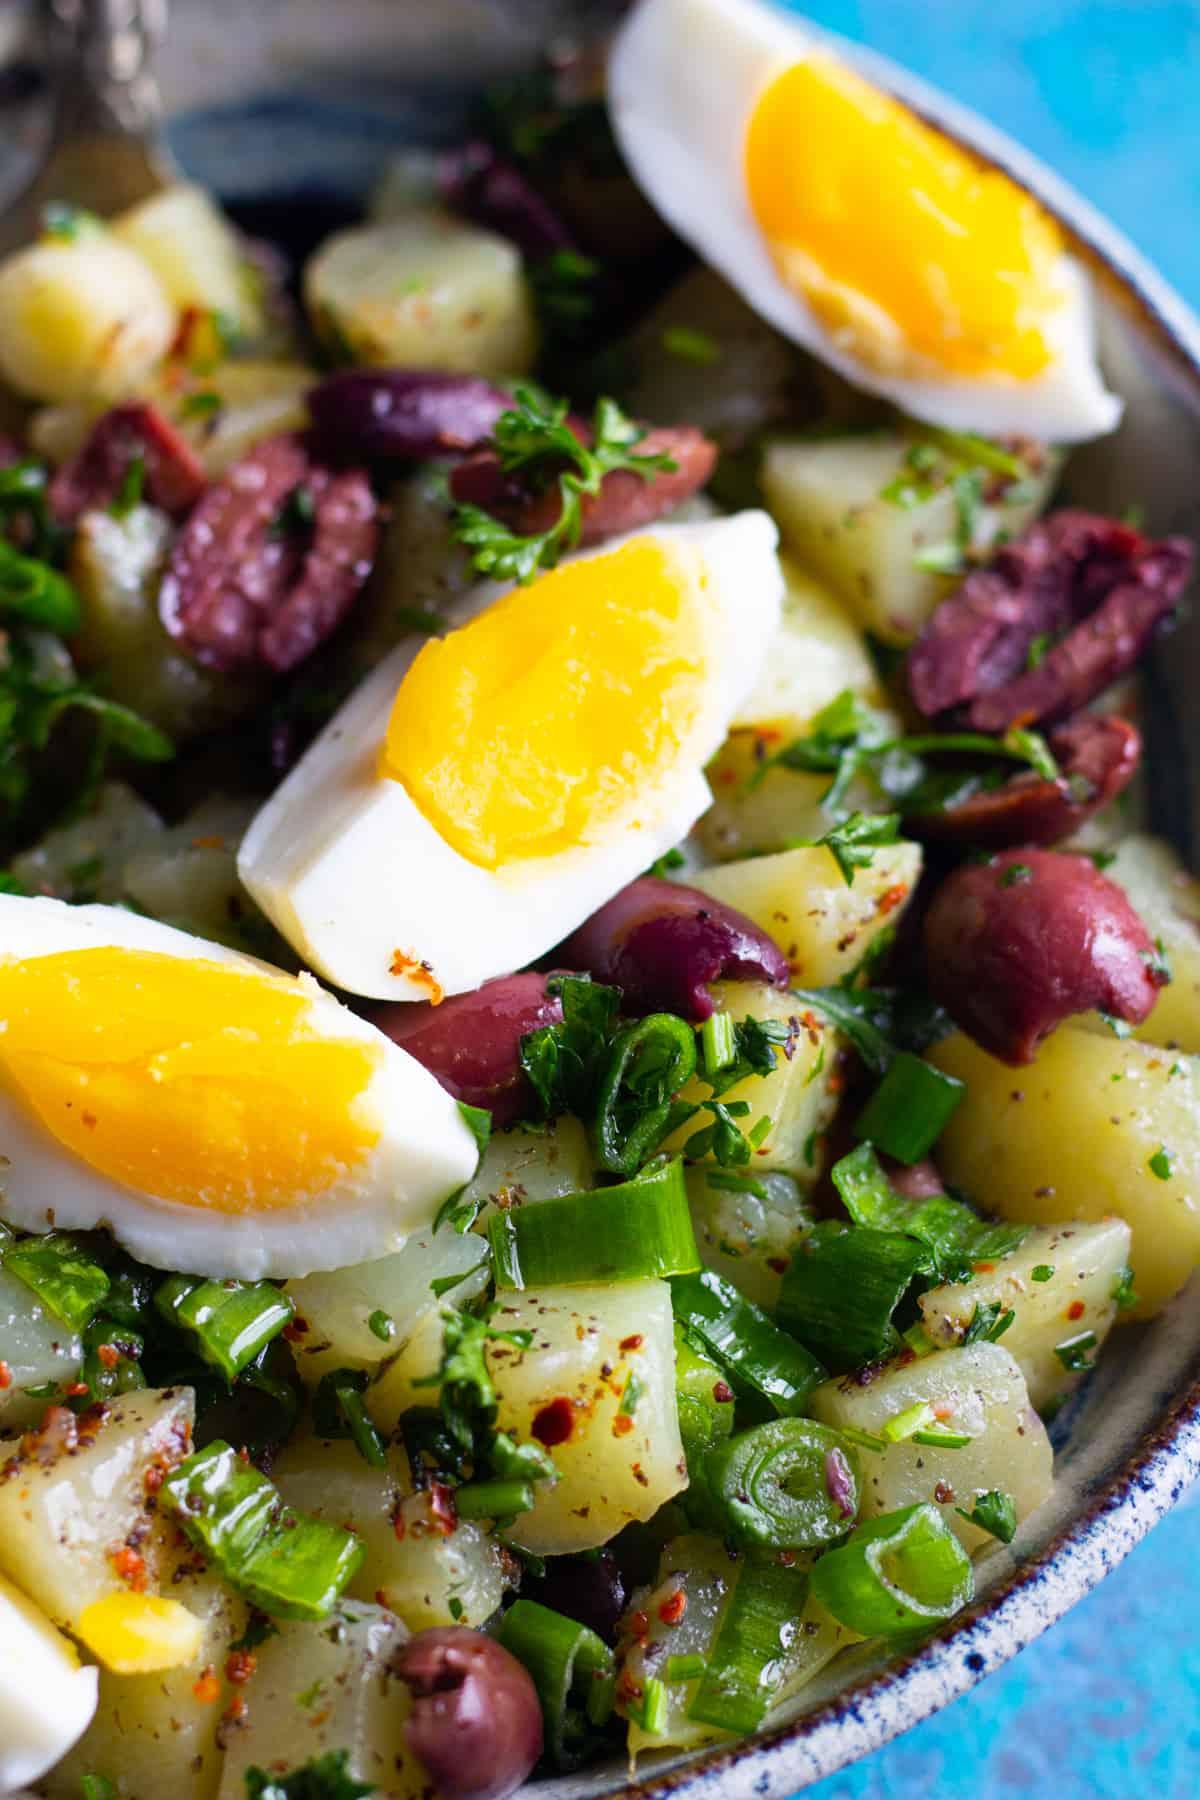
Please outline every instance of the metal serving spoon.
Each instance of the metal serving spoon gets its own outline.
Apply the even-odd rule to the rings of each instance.
[[[166,0],[43,0],[42,24],[48,53],[54,120],[48,156],[0,219],[0,256],[21,247],[38,234],[45,206],[58,201],[107,216],[139,202],[178,177],[163,137],[159,94],[152,70],[152,53],[166,31]]]

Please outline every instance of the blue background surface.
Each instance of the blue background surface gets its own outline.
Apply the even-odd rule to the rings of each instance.
[[[1017,1795],[1080,1800],[1196,1800],[1200,1787],[1200,1493],[1193,1494],[1088,1599],[1013,1662],[940,1714],[850,1769],[809,1791],[815,1800],[1016,1800]],[[1110,216],[1194,305],[1200,309],[1200,5],[1181,0],[808,0],[798,10],[901,61],[982,112],[1052,165]]]

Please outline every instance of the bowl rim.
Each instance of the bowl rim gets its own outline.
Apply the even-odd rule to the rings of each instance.
[[[810,1712],[750,1737],[709,1746],[681,1760],[634,1777],[620,1791],[631,1800],[766,1800],[797,1793],[857,1761],[959,1697],[1044,1632],[1099,1583],[1171,1508],[1200,1470],[1200,1369],[1172,1392],[1162,1417],[1092,1497],[1086,1509],[976,1602],[908,1655],[856,1678]],[[1191,403],[1200,417],[1200,319],[1150,262],[1101,211],[1033,154],[966,105],[880,53],[802,18],[802,28],[947,134],[1028,188],[1058,220],[1072,249],[1118,309],[1134,316],[1191,393]]]

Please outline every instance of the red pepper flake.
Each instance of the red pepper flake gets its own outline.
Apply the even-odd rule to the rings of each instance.
[[[908,893],[908,886],[903,883],[897,883],[885,891],[878,899],[876,909],[880,916],[886,916],[904,901]]]
[[[612,1435],[617,1436],[627,1435],[634,1429],[634,1419],[625,1413],[618,1413],[614,1418],[612,1424]]]
[[[296,1343],[309,1333],[311,1328],[308,1322],[304,1318],[297,1316],[292,1319],[284,1327],[281,1335],[287,1342]]]
[[[1066,1310],[1066,1318],[1071,1321],[1076,1321],[1084,1316],[1086,1310],[1085,1303],[1081,1300],[1074,1300]]]
[[[397,948],[393,952],[389,972],[395,976],[407,975],[414,984],[427,989],[429,1002],[433,1006],[440,1004],[444,997],[444,988],[434,975],[432,966],[428,961],[417,958],[413,952]]]
[[[143,1592],[147,1584],[147,1573],[145,1559],[136,1551],[126,1545],[112,1553],[111,1560],[116,1575],[135,1592]]]
[[[220,850],[225,848],[226,840],[224,836],[217,834],[206,834],[195,837],[191,840],[190,847],[194,849],[213,849]]]
[[[731,1403],[735,1397],[733,1390],[722,1378],[714,1383],[712,1392],[714,1401],[720,1404]]]
[[[685,1615],[687,1608],[687,1594],[683,1589],[679,1589],[665,1599],[658,1608],[658,1615],[663,1624],[670,1626],[677,1625]]]
[[[76,1382],[67,1385],[63,1390],[65,1395],[69,1397],[79,1397],[88,1393],[89,1391],[87,1384],[82,1382]]]
[[[97,1349],[97,1357],[104,1368],[110,1370],[116,1367],[120,1360],[120,1353],[115,1346],[108,1344],[101,1344]]]
[[[570,1439],[575,1421],[575,1410],[570,1399],[560,1395],[540,1409],[533,1419],[531,1426],[531,1435],[545,1447],[550,1448],[563,1444]]]
[[[649,1488],[649,1479],[643,1470],[639,1462],[635,1462],[632,1466],[631,1472],[638,1483],[645,1488]]]
[[[205,1669],[193,1685],[192,1691],[196,1701],[206,1705],[215,1703],[220,1696],[221,1684],[211,1663]]]
[[[458,1519],[452,1488],[434,1481],[429,1488],[429,1505],[432,1529],[440,1535],[449,1536],[457,1529]]]
[[[624,1353],[635,1351],[641,1347],[644,1341],[643,1334],[633,1334],[620,1341],[619,1349]]]
[[[630,1622],[630,1629],[634,1638],[641,1640],[647,1636],[649,1629],[649,1616],[643,1609],[633,1612]]]
[[[794,1567],[796,1560],[796,1551],[789,1549],[783,1549],[778,1552],[777,1560],[780,1565],[786,1567]]]
[[[13,1380],[11,1367],[7,1361],[0,1360],[0,1391],[10,1388]]]
[[[252,1677],[257,1667],[257,1660],[253,1652],[246,1650],[235,1650],[230,1652],[225,1665],[225,1677],[232,1684],[241,1686]]]
[[[393,1521],[393,1529],[395,1537],[398,1541],[402,1541],[406,1534],[406,1523],[402,1513],[398,1512]]]
[[[976,1273],[990,1273],[995,1271],[995,1263],[991,1261],[980,1261],[973,1264],[973,1268]]]
[[[941,1504],[947,1504],[955,1500],[955,1489],[944,1481],[939,1480],[934,1489],[934,1499]]]
[[[789,1266],[789,1259],[777,1256],[766,1259],[766,1266],[773,1272],[781,1275],[784,1274]]]

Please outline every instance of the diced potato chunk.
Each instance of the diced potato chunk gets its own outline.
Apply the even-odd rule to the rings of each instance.
[[[21,1431],[37,1422],[50,1402],[60,1398],[63,1387],[76,1378],[82,1359],[82,1342],[66,1325],[39,1302],[29,1286],[0,1268],[0,1369],[4,1374],[0,1387],[0,1431]],[[4,1461],[5,1447],[0,1444],[0,1463]]]
[[[499,1546],[480,1524],[462,1519],[449,1533],[432,1511],[428,1493],[414,1493],[403,1453],[392,1449],[386,1470],[371,1469],[351,1442],[301,1437],[284,1446],[273,1468],[273,1479],[286,1500],[295,1508],[353,1529],[365,1545],[365,1556],[347,1592],[360,1600],[380,1600],[413,1631],[454,1622],[480,1627],[499,1608],[506,1584]]]
[[[100,789],[94,809],[84,817],[53,828],[35,846],[16,857],[9,866],[15,877],[33,893],[76,901],[85,898],[111,903],[126,898],[123,873],[127,859],[164,837],[163,819],[138,795],[122,782],[106,782]]]
[[[770,1311],[775,1308],[784,1269],[812,1222],[796,1179],[778,1172],[752,1168],[744,1172],[723,1170],[708,1162],[689,1166],[685,1179],[697,1245],[704,1264],[730,1280],[748,1299]]]
[[[201,188],[187,183],[167,187],[111,221],[113,234],[139,254],[156,275],[179,313],[191,310],[221,314],[245,337],[254,337],[263,327],[263,318],[254,281],[235,231],[209,194]]]
[[[1040,1410],[1080,1382],[1083,1372],[1068,1372],[1054,1347],[1089,1330],[1102,1343],[1117,1316],[1115,1293],[1129,1259],[1131,1232],[1123,1220],[1114,1218],[1095,1223],[1034,1228],[1021,1246],[975,1274],[970,1281],[944,1284],[927,1291],[919,1301],[926,1332],[940,1345],[957,1345],[969,1326],[976,1308],[998,1303],[1016,1316],[1003,1335],[1003,1346],[1022,1369],[1032,1404]]]
[[[814,1180],[819,1172],[817,1140],[828,1124],[836,1107],[836,1066],[840,1043],[839,1034],[820,1017],[801,1023],[798,1005],[788,992],[760,983],[722,982],[712,988],[718,1011],[728,1011],[738,1022],[747,1018],[781,1022],[792,1031],[791,1045],[776,1047],[776,1067],[768,1077],[753,1075],[727,1090],[721,1097],[724,1102],[748,1102],[751,1112],[740,1122],[747,1132],[765,1118],[769,1124],[751,1156],[752,1170],[783,1170],[803,1182]],[[669,1153],[682,1151],[687,1140],[711,1118],[702,1112],[679,1128],[663,1145]],[[710,1087],[697,1076],[682,1090],[681,1099],[699,1102],[711,1093]]]
[[[349,1774],[393,1800],[424,1800],[431,1790],[430,1777],[409,1751],[405,1731],[412,1704],[407,1686],[391,1669],[391,1660],[410,1635],[402,1623],[379,1606],[345,1602],[332,1619],[317,1623],[287,1623],[256,1652],[258,1668],[247,1690],[248,1713],[244,1727],[231,1735],[219,1790],[219,1800],[245,1800],[247,1769],[256,1766],[277,1777],[327,1753],[347,1750]]]
[[[0,263],[0,376],[24,397],[44,401],[111,400],[131,391],[166,353],[176,332],[176,313],[158,278],[138,254],[102,230],[83,231],[73,241],[45,240],[26,247]]]
[[[863,1386],[853,1374],[818,1387],[811,1400],[812,1415],[830,1426],[854,1429],[878,1438],[888,1422],[923,1402],[931,1407],[936,1428],[967,1435],[971,1441],[963,1447],[943,1448],[903,1440],[878,1451],[858,1445],[863,1471],[862,1516],[868,1519],[921,1501],[936,1503],[965,1546],[972,1551],[994,1540],[956,1510],[972,1511],[976,1494],[996,1489],[1012,1495],[1019,1522],[1030,1516],[1049,1495],[1053,1477],[1053,1454],[1045,1428],[1033,1408],[1018,1364],[1001,1344],[984,1343],[940,1351],[911,1362],[889,1364]]]
[[[205,669],[173,644],[160,620],[156,598],[172,532],[168,519],[154,508],[140,505],[121,518],[99,509],[84,514],[72,546],[68,571],[84,605],[84,624],[74,646],[84,668],[104,670],[105,691],[113,698],[134,708],[174,738],[187,737],[229,722],[247,710],[261,691],[256,682]]]
[[[127,1543],[139,1544],[148,1587],[156,1586],[164,1530],[151,1531],[154,1515],[145,1476],[175,1465],[189,1451],[194,1405],[190,1388],[135,1391],[112,1402],[102,1423],[80,1422],[57,1408],[39,1434],[21,1440],[16,1456],[0,1466],[0,1566],[58,1623],[74,1629],[87,1607],[111,1594],[127,1591],[137,1576],[128,1563]]]
[[[185,1560],[173,1573],[169,1590],[197,1622],[201,1638],[190,1662],[167,1672],[125,1676],[101,1670],[98,1710],[90,1729],[45,1785],[49,1800],[78,1800],[83,1774],[106,1776],[120,1800],[153,1800],[168,1787],[174,1800],[213,1800],[220,1778],[222,1752],[217,1742],[222,1715],[237,1691],[224,1677],[230,1646],[244,1631],[249,1612],[244,1602],[214,1576]]]
[[[125,861],[121,872],[124,895],[155,917],[199,935],[240,948],[253,947],[274,962],[261,935],[250,937],[259,930],[270,930],[236,877],[236,856],[240,841],[256,809],[252,800],[213,793],[179,822],[163,831]]]
[[[583,1125],[574,1116],[564,1115],[545,1126],[527,1130],[517,1128],[493,1134],[474,1178],[463,1191],[462,1202],[484,1202],[476,1227],[483,1230],[492,1211],[517,1203],[525,1204],[584,1190],[594,1186],[594,1162]]]
[[[492,1322],[502,1331],[532,1330],[535,1339],[527,1351],[498,1340],[488,1345],[487,1362],[498,1396],[498,1425],[522,1442],[536,1438],[534,1422],[545,1407],[565,1400],[573,1410],[568,1437],[550,1449],[560,1479],[554,1487],[539,1486],[534,1509],[518,1517],[509,1535],[539,1555],[590,1549],[606,1542],[631,1521],[647,1519],[687,1484],[675,1399],[673,1321],[667,1283],[651,1280],[591,1287],[577,1286],[504,1293]],[[620,1411],[629,1382],[636,1377],[638,1398],[631,1415]]]
[[[1131,1262],[1140,1303],[1132,1317],[1153,1316],[1184,1285],[1200,1258],[1200,1067],[1195,1058],[1067,1025],[1046,1040],[1032,1065],[1016,1070],[996,1060],[963,1035],[954,1035],[928,1052],[936,1067],[967,1082],[968,1093],[939,1140],[938,1156],[943,1175],[989,1212],[1031,1224],[1122,1217],[1132,1228]]]
[[[746,914],[776,942],[788,959],[793,983],[806,988],[835,984],[859,964],[881,933],[895,927],[917,884],[922,864],[922,849],[912,842],[899,842],[876,850],[869,867],[856,869],[852,885],[847,884],[831,852],[823,848],[801,848],[730,863],[703,871],[692,878],[692,885]]]
[[[1160,940],[1172,969],[1172,982],[1159,992],[1154,1009],[1134,1035],[1145,1041],[1200,1055],[1200,882],[1185,869],[1171,847],[1161,840],[1136,834],[1117,844],[1114,862],[1103,871],[1125,891],[1153,938]]]
[[[868,629],[886,643],[905,644],[915,637],[935,607],[955,585],[953,578],[921,570],[914,560],[920,553],[954,542],[957,528],[956,498],[949,484],[920,505],[902,506],[882,497],[892,483],[913,476],[905,461],[914,440],[898,430],[886,428],[869,434],[801,441],[776,440],[766,450],[760,477],[768,508],[779,523],[787,548],[830,583]],[[1040,469],[1021,485],[1019,502],[982,505],[974,540],[976,547],[987,547],[1001,530],[1016,534],[1041,511],[1057,476],[1058,461],[1045,452]]]
[[[507,240],[436,212],[415,210],[389,222],[353,228],[329,237],[307,265],[304,278],[305,300],[316,331],[331,347],[361,363],[445,369],[483,374],[521,374],[533,364],[537,345],[536,327],[518,250]]]

